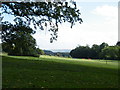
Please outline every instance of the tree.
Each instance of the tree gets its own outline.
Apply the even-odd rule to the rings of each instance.
[[[75,23],[76,22],[82,23],[82,19],[80,17],[80,12],[77,8],[76,6],[76,2],[75,2],[71,0],[71,2],[73,6],[72,7],[69,3],[62,0],[59,0],[59,2],[54,2],[53,0],[49,0],[45,2],[34,2],[35,0],[32,0],[33,2],[17,2],[18,1],[16,0],[16,2],[8,2],[10,3],[6,2],[2,2],[2,13],[9,14],[9,15],[13,15],[17,18],[14,19],[15,23],[16,24],[20,22],[21,21],[23,21],[28,27],[32,24],[33,24],[35,29],[39,28],[38,27],[42,30],[44,30],[47,26],[48,28],[48,29],[51,33],[52,38],[51,36],[50,41],[51,42],[53,42],[54,39],[55,41],[58,36],[57,37],[58,27],[58,23],[69,22],[71,25],[71,29],[72,27]],[[49,2],[50,1],[52,2]]]
[[[107,59],[112,59],[110,60],[114,59],[112,60],[116,59],[119,59],[120,55],[119,57],[120,53],[119,54],[120,47],[118,46],[110,46],[106,47],[103,49],[102,50],[101,54],[100,54],[102,58]]]
[[[120,42],[119,40],[116,44],[116,46],[120,46]]]
[[[82,19],[80,17],[80,11],[77,9],[76,4],[74,1],[71,1],[72,5],[71,7],[70,3],[60,0],[59,2],[55,2],[52,0],[51,0],[44,2],[34,2],[36,0],[32,0],[33,2],[29,1],[31,2],[19,2],[16,0],[16,2],[2,2],[1,6],[2,14],[7,14],[12,15],[16,18],[14,20],[15,24],[12,23],[8,21],[2,22],[3,27],[2,34],[2,42],[5,44],[7,44],[5,50],[9,52],[9,54],[18,55],[32,55],[36,53],[36,42],[34,38],[30,35],[35,33],[35,30],[34,30],[29,26],[33,25],[34,27],[34,29],[36,29],[40,28],[41,30],[45,30],[47,27],[49,32],[50,30],[52,38],[51,36],[50,41],[51,42],[53,42],[53,40],[56,40],[58,36],[57,37],[58,27],[59,23],[68,22],[71,24],[71,29],[75,22],[77,22],[82,23]],[[0,19],[2,20],[2,15]],[[52,2],[49,2],[50,1]]]
[[[107,43],[103,42],[100,46],[100,53],[102,49],[109,46]]]
[[[107,43],[103,43],[99,45],[95,44],[93,44],[91,48],[88,46],[79,46],[72,50],[71,49],[70,55],[74,58],[87,58],[98,59],[102,58],[101,59],[103,58],[101,55],[102,48],[103,50],[104,48],[108,47],[108,44]]]
[[[80,46],[78,47],[74,48],[76,49],[71,50],[70,55],[74,58],[90,58],[91,57],[90,54],[90,47],[88,46]]]
[[[100,49],[99,45],[95,44],[93,44],[91,50],[92,50],[91,53],[91,57],[94,58],[99,58],[99,55]]]
[[[100,58],[100,53],[102,50],[104,48],[110,45],[108,45],[108,44],[103,42],[103,43],[99,45],[95,44],[92,45],[91,52],[91,57],[96,59],[100,59],[101,57]]]
[[[32,29],[31,28],[26,26],[25,24],[21,23],[14,25],[11,24],[7,22],[3,22],[5,23],[2,23],[2,41],[3,51],[8,52],[9,55],[22,55],[37,56],[36,45],[36,41],[32,36],[31,34],[34,33]]]

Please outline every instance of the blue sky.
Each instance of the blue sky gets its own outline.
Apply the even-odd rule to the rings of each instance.
[[[40,48],[45,49],[72,49],[79,45],[87,45],[91,46],[94,44],[98,44],[98,45],[104,42],[108,43],[110,45],[115,45],[118,40],[118,2],[114,2],[116,1],[112,2],[77,2],[77,6],[80,10],[81,12],[81,16],[83,20],[83,22],[82,24],[78,24],[78,22],[71,30],[70,26],[71,25],[67,23],[63,23],[63,24],[59,26],[58,39],[52,43],[49,43],[49,37],[50,39],[49,32],[40,31],[36,34],[33,36],[35,37]]]
[[[77,6],[80,10],[81,12],[81,16],[83,20],[83,22],[82,24],[76,23],[76,24],[71,30],[70,25],[71,24],[65,23],[61,23],[63,24],[59,25],[58,39],[52,43],[50,43],[50,37],[51,37],[49,32],[45,31],[37,30],[37,33],[32,36],[36,39],[38,47],[40,48],[43,49],[50,49],[48,50],[57,49],[72,49],[79,45],[87,45],[91,46],[94,44],[98,44],[98,45],[104,42],[108,43],[110,45],[115,45],[118,40],[118,1],[116,0],[106,0],[106,2],[101,0],[102,1],[98,0],[100,2],[98,2],[94,0],[87,0],[83,2],[83,0],[76,0],[77,2]],[[6,19],[10,18],[9,16],[5,16],[6,18]]]

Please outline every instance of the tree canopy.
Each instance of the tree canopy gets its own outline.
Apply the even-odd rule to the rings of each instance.
[[[59,0],[59,2],[55,2],[54,0],[48,0],[44,2],[34,2],[37,0],[28,1],[30,2],[22,1],[22,2],[15,0],[13,1],[14,0],[7,2],[2,2],[1,7],[1,14],[0,18],[1,20],[5,17],[1,15],[7,15],[5,14],[12,15],[15,17],[13,21],[15,22],[13,24],[9,19],[6,21],[1,22],[2,26],[2,42],[3,50],[7,52],[12,55],[33,55],[33,56],[37,54],[44,54],[44,52],[38,48],[36,48],[36,41],[32,36],[39,27],[40,30],[44,30],[46,29],[51,32],[51,36],[50,41],[52,44],[53,40],[57,40],[58,35],[57,35],[59,23],[68,22],[71,24],[71,28],[77,22],[81,23],[83,22],[81,18],[80,17],[80,11],[77,9],[76,2],[72,1],[69,3],[62,0]],[[30,28],[33,24],[34,28]]]
[[[66,2],[62,0],[59,0],[59,2],[48,2],[53,0],[49,0],[45,2],[34,2],[34,0],[33,1],[33,2],[2,2],[1,9],[2,7],[2,14],[7,14],[16,16],[15,17],[14,22],[17,24],[22,21],[24,21],[22,22],[28,26],[33,25],[35,29],[40,28],[41,30],[45,30],[47,26],[47,29],[51,32],[51,36],[53,36],[50,38],[50,42],[53,42],[54,39],[55,41],[58,36],[57,34],[58,30],[58,25],[59,23],[68,22],[71,24],[71,29],[72,27],[75,23],[76,22],[82,23],[82,20],[80,16],[80,11],[81,10],[77,9],[76,2],[72,1],[71,2],[71,3]]]
[[[2,27],[2,40],[3,44],[2,42],[3,51],[8,52],[9,55],[29,55],[33,56],[37,54],[36,49],[36,41],[32,36],[31,34],[33,33],[31,28],[28,27],[22,24],[11,25],[10,23],[6,22],[2,23],[3,26]]]

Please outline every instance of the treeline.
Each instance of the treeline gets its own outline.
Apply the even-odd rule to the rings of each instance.
[[[103,59],[116,60],[120,60],[120,42],[119,42],[114,46],[110,46],[106,43],[103,43],[99,45],[95,44],[92,45],[92,47],[87,46],[89,45],[83,46],[79,46],[72,50],[71,51],[70,53],[71,57],[76,58],[81,58],[90,59],[88,58],[95,59]]]

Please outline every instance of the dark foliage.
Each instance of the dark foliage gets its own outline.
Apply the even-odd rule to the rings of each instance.
[[[108,44],[106,43],[101,43],[103,44],[99,45],[94,44],[91,48],[88,46],[81,46],[74,48],[76,49],[71,50],[70,55],[74,58],[84,58],[89,59],[87,58],[96,59],[107,59],[116,60],[114,59],[120,60],[120,47],[118,46],[108,46]]]
[[[3,41],[2,45],[3,51],[7,52],[9,55],[17,55],[32,56],[39,56],[39,53],[37,53],[37,50],[35,46],[36,46],[36,41],[32,36],[31,34],[34,33],[32,29],[21,23],[14,25],[13,25],[9,23],[5,22],[3,23],[2,24],[2,43]]]
[[[70,52],[70,55],[75,58],[90,58],[90,48],[87,46],[80,46],[74,49]]]
[[[31,24],[35,26],[34,27],[36,30],[38,27],[42,30],[46,30],[46,26],[47,28],[51,33],[51,37],[52,36],[50,39],[50,42],[53,42],[54,39],[55,41],[58,36],[57,34],[58,30],[58,23],[69,22],[71,25],[71,29],[72,27],[75,23],[76,22],[82,23],[82,19],[80,17],[80,12],[77,8],[76,6],[76,2],[72,1],[72,6],[68,4],[70,3],[63,1],[59,1],[61,2],[2,2],[1,9],[2,7],[2,14],[6,13],[4,14],[14,15],[15,17],[14,21],[16,24],[20,22],[21,21],[29,27]]]
[[[118,46],[120,46],[120,41],[119,41],[115,44]]]

